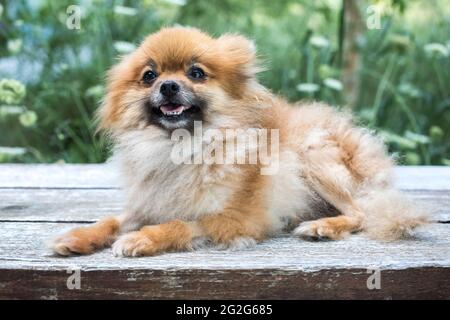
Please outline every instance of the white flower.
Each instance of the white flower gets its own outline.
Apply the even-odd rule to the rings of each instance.
[[[123,6],[117,5],[115,6],[114,7],[114,13],[117,14],[122,15],[133,16],[137,14],[138,12],[138,10],[134,8],[130,7]]]
[[[407,131],[406,130],[405,137],[411,140],[420,144],[428,144],[430,141],[429,137],[425,135],[420,134],[409,131]]]
[[[304,9],[302,5],[297,3],[292,3],[288,5],[288,11],[292,14],[297,16],[301,16],[304,12]]]
[[[323,48],[328,47],[330,43],[329,40],[322,36],[312,36],[309,40],[310,44],[315,47],[318,48]]]
[[[16,104],[20,103],[26,94],[26,87],[19,81],[12,79],[0,79],[0,101],[10,105],[12,104]]]
[[[36,113],[33,111],[26,111],[26,112],[20,115],[19,118],[20,123],[25,127],[29,127],[33,126],[36,122],[38,118]]]
[[[327,78],[323,80],[324,84],[324,85],[331,89],[338,91],[340,91],[343,89],[343,85],[342,82],[336,79],[332,78]]]
[[[101,85],[98,85],[91,87],[86,90],[85,96],[90,97],[100,97],[103,95],[104,91],[104,87]]]
[[[69,65],[66,63],[60,63],[59,66],[60,70],[63,71],[67,70],[69,69]]]
[[[409,96],[413,98],[416,98],[421,96],[421,91],[410,83],[401,83],[398,88],[400,92]]]
[[[185,0],[165,0],[166,2],[176,5],[183,6],[185,5],[187,1]]]
[[[296,88],[297,88],[298,91],[303,92],[308,92],[310,93],[315,92],[319,90],[320,86],[314,83],[300,83],[302,84],[298,84]]]
[[[365,109],[361,109],[358,113],[359,118],[364,120],[367,121],[373,121],[371,120],[375,119],[375,110],[371,108],[363,108]]]
[[[415,141],[388,131],[380,130],[379,135],[385,142],[398,144],[402,149],[415,149],[417,146],[417,142]]]
[[[132,43],[124,41],[115,41],[113,45],[116,51],[122,54],[130,53],[131,52],[136,49],[136,46]]]
[[[22,106],[0,106],[0,118],[5,116],[12,115],[19,115],[23,113],[24,109],[24,107]]]
[[[9,51],[13,54],[15,54],[21,51],[22,45],[22,40],[20,39],[11,39],[7,41],[7,47]]]
[[[27,150],[25,149],[27,148],[15,147],[0,147],[0,154],[2,155],[17,156],[25,154]]]
[[[439,56],[446,57],[449,55],[449,51],[447,47],[445,45],[438,43],[428,43],[430,44],[426,44],[424,47],[425,52],[430,55],[435,55]]]

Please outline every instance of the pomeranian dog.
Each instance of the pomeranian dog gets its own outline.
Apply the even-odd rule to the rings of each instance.
[[[115,256],[149,256],[171,251],[191,250],[204,243],[227,248],[238,248],[255,244],[292,226],[294,236],[309,239],[340,239],[351,233],[362,231],[375,238],[389,240],[410,234],[414,228],[426,222],[426,215],[391,186],[391,174],[393,161],[387,154],[384,144],[368,130],[354,126],[349,115],[322,104],[312,102],[292,105],[268,91],[256,79],[259,68],[254,44],[242,35],[228,34],[214,38],[194,28],[170,27],[148,36],[136,51],[126,56],[110,70],[106,95],[98,112],[101,128],[107,132],[115,143],[114,158],[120,165],[127,199],[124,214],[105,218],[89,226],[74,229],[53,239],[51,247],[59,255],[87,254],[111,245]],[[233,148],[220,149],[246,132],[257,132],[257,142],[249,135],[245,143]],[[220,153],[225,157],[235,154],[243,161],[220,161]],[[268,162],[261,156],[271,150]],[[173,138],[182,135],[183,139]]]

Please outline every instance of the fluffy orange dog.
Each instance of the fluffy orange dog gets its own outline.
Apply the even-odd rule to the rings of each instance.
[[[293,106],[272,94],[257,82],[258,67],[253,43],[240,35],[225,35],[215,39],[194,28],[173,27],[164,29],[148,37],[136,51],[125,57],[109,73],[108,92],[99,111],[101,127],[107,130],[116,143],[115,159],[120,162],[128,199],[123,215],[103,219],[91,226],[75,229],[56,238],[52,243],[53,251],[61,255],[88,254],[97,249],[112,245],[114,254],[120,256],[154,255],[169,251],[192,249],[205,240],[221,247],[240,247],[260,241],[295,223],[294,235],[305,238],[323,238],[338,239],[350,233],[363,231],[376,238],[393,239],[406,234],[426,220],[425,215],[413,209],[400,193],[392,189],[390,180],[392,163],[382,143],[368,131],[354,126],[349,116],[324,105],[313,103]],[[172,151],[182,142],[173,139],[173,133],[178,130],[193,133],[192,139],[200,138],[200,144],[190,149],[191,155],[211,151],[208,147],[227,143],[225,138],[206,139],[193,128],[200,122],[204,130],[213,129],[220,133],[230,129],[269,129],[273,134],[268,147],[276,153],[277,169],[270,174],[261,174],[262,162],[234,164],[216,162],[174,163]],[[258,143],[256,149],[245,149],[245,160],[253,153],[262,153]]]

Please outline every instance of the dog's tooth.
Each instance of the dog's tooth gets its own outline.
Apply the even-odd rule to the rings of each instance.
[[[184,107],[183,106],[182,110],[176,111],[163,111],[164,115],[179,115],[183,113],[186,108]]]

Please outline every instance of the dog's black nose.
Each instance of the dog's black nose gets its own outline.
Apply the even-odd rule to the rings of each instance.
[[[174,95],[179,92],[180,88],[180,86],[174,81],[166,81],[161,84],[160,91],[161,94],[167,97],[170,97]]]

